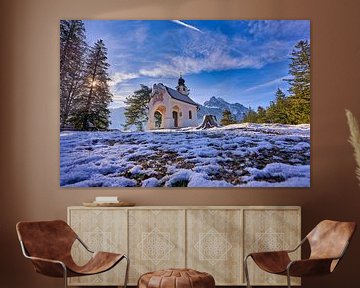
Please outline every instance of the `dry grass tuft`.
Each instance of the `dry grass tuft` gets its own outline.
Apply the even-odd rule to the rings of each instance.
[[[357,166],[355,172],[357,177],[359,181],[359,186],[360,184],[360,132],[358,122],[356,118],[354,116],[349,110],[345,110],[348,122],[348,125],[350,130],[350,134],[349,141],[353,147],[354,149],[354,155]]]

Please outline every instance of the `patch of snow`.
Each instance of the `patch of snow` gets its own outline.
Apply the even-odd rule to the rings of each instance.
[[[194,172],[190,170],[182,169],[180,169],[180,170],[173,174],[174,175],[169,176],[169,180],[166,181],[165,184],[166,187],[171,187],[176,186],[177,183],[182,182],[187,183],[187,187],[229,187],[234,186],[229,183],[225,181],[211,180],[209,178],[207,174]]]
[[[284,180],[276,184],[267,182],[265,186],[269,186],[282,187],[310,187],[310,165],[291,165],[279,163],[272,163],[267,165],[263,169],[251,168],[246,168],[247,171],[250,172],[250,176],[244,176],[243,179],[248,182],[243,186],[260,187],[257,185],[263,185],[265,181],[260,179],[267,179],[277,177]],[[260,184],[255,184],[256,181]]]
[[[149,178],[143,181],[142,182],[142,187],[156,187],[160,186],[159,181],[159,180],[153,177],[151,178]]]
[[[201,166],[195,166],[194,171],[196,172],[205,174],[209,175],[213,175],[219,173],[220,169],[220,167],[219,165],[211,164],[201,164]]]
[[[170,186],[179,181],[183,181],[190,187],[222,187],[235,185],[254,187],[261,186],[278,187],[288,185],[292,187],[310,187],[310,125],[253,124],[249,123],[242,123],[204,130],[198,130],[194,128],[162,130],[147,132],[123,132],[119,131],[99,132],[60,132],[60,183],[62,187],[121,187],[155,185],[155,178],[158,186]],[[147,175],[151,180],[139,182],[138,174]],[[231,182],[237,177],[240,182]]]
[[[203,174],[198,173],[194,173],[190,179],[189,184],[188,182],[188,187],[232,187],[233,185],[223,180],[209,180],[202,176]]]
[[[141,174],[143,173],[143,170],[141,165],[137,165],[133,167],[129,170],[130,173],[134,175]]]

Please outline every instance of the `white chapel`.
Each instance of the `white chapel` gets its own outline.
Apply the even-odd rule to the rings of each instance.
[[[161,83],[154,84],[152,90],[151,99],[148,105],[148,117],[147,128],[148,130],[161,129],[193,127],[197,126],[197,118],[198,104],[189,97],[190,90],[185,85],[185,81],[180,74],[180,76],[176,90],[166,86]]]

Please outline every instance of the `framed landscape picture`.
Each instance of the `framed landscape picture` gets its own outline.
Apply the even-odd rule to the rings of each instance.
[[[310,117],[311,113],[310,64],[310,20],[64,20],[60,20],[60,187],[310,187]]]

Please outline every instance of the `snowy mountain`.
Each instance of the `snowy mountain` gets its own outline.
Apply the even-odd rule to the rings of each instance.
[[[200,109],[198,112],[198,119],[202,119],[204,115],[209,114],[215,115],[216,116],[218,121],[223,118],[222,117],[222,112],[227,109],[228,110],[235,116],[238,121],[242,120],[244,116],[248,111],[249,109],[239,103],[229,103],[220,97],[216,97],[212,96],[208,101],[204,102],[204,105],[200,105]]]
[[[120,108],[116,108],[110,109],[110,117],[111,123],[109,127],[111,129],[122,129],[122,125],[125,124],[126,119],[124,114],[125,110],[125,107],[118,107]]]

